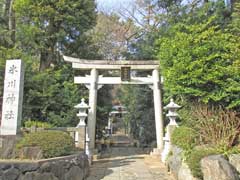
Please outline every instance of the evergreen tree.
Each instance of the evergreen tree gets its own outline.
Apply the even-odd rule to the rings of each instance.
[[[239,98],[240,97],[239,90],[240,76],[237,65],[240,56],[239,51],[239,37],[229,32],[226,28],[227,26],[219,21],[219,17],[214,13],[209,13],[208,9],[200,9],[198,16],[191,16],[185,21],[172,26],[169,31],[169,36],[159,39],[159,55],[162,71],[165,78],[165,90],[169,95],[185,97],[188,101],[201,101],[205,103],[218,104],[231,108],[235,107],[239,107],[240,103]],[[210,14],[203,18],[203,12]]]
[[[84,34],[88,29],[92,28],[95,22],[96,15],[95,8],[95,4],[94,0],[52,0],[48,1],[40,0],[15,0],[15,9],[17,14],[18,22],[18,38],[21,43],[21,47],[28,51],[32,50],[40,56],[40,70],[43,70],[49,67],[51,63],[55,64],[59,59],[58,53],[59,51],[65,54],[73,55],[80,55],[78,47],[84,42]]]

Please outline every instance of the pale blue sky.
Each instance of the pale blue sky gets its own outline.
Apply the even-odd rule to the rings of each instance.
[[[107,11],[109,10],[118,9],[122,6],[126,7],[131,6],[131,2],[132,3],[136,0],[96,0],[98,5],[98,9]],[[230,3],[230,0],[225,0],[223,1],[227,4],[226,5]],[[184,0],[186,1],[182,1],[185,3],[186,3],[190,0]],[[211,1],[215,1],[217,0],[213,0]]]
[[[118,9],[122,6],[126,7],[131,6],[131,3],[135,0],[96,0],[98,5],[98,9],[101,10],[109,12],[107,11],[113,11]]]

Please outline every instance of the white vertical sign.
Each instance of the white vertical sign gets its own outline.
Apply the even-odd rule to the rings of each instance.
[[[20,60],[7,60],[6,63],[5,73],[4,88],[3,100],[2,113],[2,117],[0,131],[0,135],[16,135],[19,130],[21,125],[22,111],[23,91],[24,77],[23,62]]]

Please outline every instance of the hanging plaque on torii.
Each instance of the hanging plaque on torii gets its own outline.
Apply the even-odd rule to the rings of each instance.
[[[131,79],[131,67],[128,67],[124,66],[122,67],[121,68],[121,81],[130,81]]]

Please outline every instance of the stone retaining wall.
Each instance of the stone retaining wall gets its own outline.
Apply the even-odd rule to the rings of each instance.
[[[233,154],[229,156],[229,161],[225,159],[225,157],[221,155],[211,155],[206,157],[202,159],[200,163],[202,172],[203,172],[203,180],[239,180],[240,178],[240,154]],[[168,167],[171,172],[175,177],[178,180],[198,180],[200,179],[194,177],[191,172],[189,166],[183,161],[182,160],[182,149],[178,148],[178,147],[173,145],[171,150],[171,154],[167,159],[166,163]]]
[[[0,160],[0,179],[3,180],[84,180],[88,176],[89,170],[89,164],[87,156],[83,154],[78,154],[62,157],[47,159],[35,161],[20,161],[10,160],[6,161]]]

